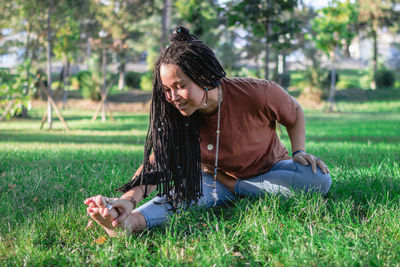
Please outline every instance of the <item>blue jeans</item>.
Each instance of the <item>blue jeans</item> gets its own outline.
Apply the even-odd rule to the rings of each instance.
[[[234,193],[230,192],[224,185],[217,181],[217,200],[212,194],[212,190],[213,178],[211,174],[203,172],[203,195],[196,204],[207,208],[234,200],[239,196],[249,196],[258,197],[267,194],[282,194],[287,196],[299,191],[320,193],[324,195],[328,192],[331,185],[331,178],[329,174],[323,174],[317,166],[317,174],[313,173],[310,165],[306,166],[291,160],[285,160],[275,163],[268,172],[249,179],[238,179],[235,185]],[[146,221],[147,229],[161,224],[167,221],[172,212],[172,207],[169,203],[165,202],[165,197],[159,197],[157,196],[143,205],[135,209],[143,215]]]

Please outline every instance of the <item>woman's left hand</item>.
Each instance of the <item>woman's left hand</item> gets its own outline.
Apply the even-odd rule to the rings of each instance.
[[[298,152],[300,153],[296,153],[293,158],[293,161],[298,162],[306,166],[309,164],[311,164],[312,170],[315,175],[317,171],[316,166],[317,168],[317,164],[320,169],[321,169],[322,173],[326,174],[329,173],[329,170],[327,166],[319,157],[315,157],[315,156],[311,154],[307,154],[306,152]]]

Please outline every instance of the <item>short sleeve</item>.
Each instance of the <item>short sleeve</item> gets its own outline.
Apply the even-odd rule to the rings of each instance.
[[[271,81],[266,81],[265,96],[265,108],[267,115],[271,120],[275,120],[277,121],[286,127],[290,127],[294,125],[296,121],[296,115],[297,105],[294,100],[292,96],[291,96],[282,88],[276,83]]]

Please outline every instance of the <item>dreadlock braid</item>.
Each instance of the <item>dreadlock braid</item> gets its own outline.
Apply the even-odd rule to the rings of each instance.
[[[167,196],[167,201],[172,201],[174,206],[183,201],[196,201],[202,194],[201,171],[201,155],[199,138],[199,128],[201,124],[201,115],[197,112],[188,117],[184,116],[170,103],[166,99],[160,76],[160,67],[164,64],[174,64],[180,67],[189,78],[205,90],[216,88],[220,85],[220,81],[226,74],[216,57],[213,51],[194,35],[190,34],[188,29],[179,25],[170,36],[170,45],[161,52],[154,69],[153,90],[149,126],[144,151],[144,160],[142,173],[135,179],[118,189],[124,193],[138,184],[146,184],[145,196],[147,192],[147,184],[157,184],[158,194]],[[152,165],[149,160],[151,152],[155,157],[155,161]]]

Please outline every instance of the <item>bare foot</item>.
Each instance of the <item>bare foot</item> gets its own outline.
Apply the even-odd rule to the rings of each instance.
[[[121,228],[125,230],[129,233],[141,231],[146,229],[146,222],[144,216],[140,212],[134,211],[123,221],[117,224],[115,220],[120,214],[116,208],[108,209],[104,200],[107,198],[100,196],[89,198],[84,201],[85,204],[88,205],[87,210],[89,216],[105,229],[109,236],[116,236],[116,227]]]
[[[106,230],[107,234],[110,236],[116,236],[116,228],[112,223],[117,216],[118,218],[118,213],[116,209],[114,208],[107,212],[107,215],[103,216],[105,208],[92,207],[88,206],[87,211],[90,217]]]

